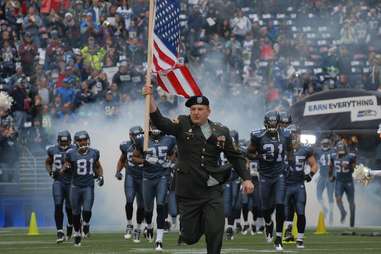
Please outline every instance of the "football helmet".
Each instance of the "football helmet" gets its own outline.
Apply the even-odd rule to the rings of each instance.
[[[322,150],[327,151],[330,147],[331,143],[330,139],[326,138],[324,138],[320,141],[320,145],[322,149]]]
[[[264,125],[266,129],[270,134],[274,134],[277,133],[279,126],[280,120],[279,113],[275,111],[270,111],[265,114],[264,121]]]
[[[347,149],[346,144],[342,141],[338,141],[336,145],[336,150],[337,154],[341,155],[345,155],[347,153]]]
[[[279,112],[279,121],[280,127],[285,128],[289,126],[291,123],[292,125],[292,119],[290,114],[286,112]]]
[[[82,152],[86,152],[87,150],[90,146],[90,137],[88,133],[89,132],[82,130],[84,131],[79,131],[75,133],[74,137],[75,145],[77,146],[78,150]]]
[[[60,131],[57,136],[57,142],[60,148],[64,150],[66,150],[70,145],[72,141],[71,139],[71,135],[69,131],[67,130],[63,130],[65,131]]]
[[[290,124],[287,128],[291,133],[291,139],[293,147],[296,148],[300,143],[300,138],[301,130],[298,126],[294,124]]]
[[[152,124],[150,124],[150,128],[149,133],[151,137],[155,140],[159,140],[162,134],[161,130],[160,130],[155,126]]]
[[[144,134],[144,129],[143,131],[142,127],[138,126],[134,126],[129,129],[129,134],[130,140],[134,143],[136,143],[136,140],[138,136]]]

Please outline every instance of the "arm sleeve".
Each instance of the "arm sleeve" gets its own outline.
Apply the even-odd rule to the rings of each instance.
[[[150,114],[150,118],[155,126],[166,134],[172,135],[176,137],[180,129],[180,123],[176,123],[165,117],[163,117],[158,108],[156,111]]]
[[[228,160],[233,166],[234,169],[243,180],[250,180],[251,178],[249,171],[246,168],[246,161],[240,150],[235,148],[233,145],[232,139],[230,136],[229,131],[230,130],[226,129],[226,140],[225,144],[224,151],[223,151]]]
[[[100,157],[100,153],[97,149],[95,154],[96,156],[95,160],[98,161],[99,161]]]

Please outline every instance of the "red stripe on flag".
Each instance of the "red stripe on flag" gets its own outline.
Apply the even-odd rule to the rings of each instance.
[[[157,74],[158,85],[162,88],[165,92],[170,93],[168,89],[162,80],[160,76],[160,74]]]
[[[189,98],[190,97],[184,90],[182,86],[173,71],[171,71],[167,73],[168,80],[170,81],[174,89],[176,90],[177,94],[184,96],[185,98]]]
[[[161,60],[172,66],[176,64],[176,62],[171,58],[166,55],[160,48],[157,44],[158,43],[154,42],[154,48],[157,52]]]
[[[184,65],[180,67],[180,70],[182,74],[187,81],[195,96],[201,96],[202,94],[202,93],[197,84],[193,78],[189,70],[186,66],[185,67]]]
[[[155,72],[158,72],[163,71],[163,70],[158,63],[158,61],[155,55],[153,55],[153,63],[155,68],[154,69]]]

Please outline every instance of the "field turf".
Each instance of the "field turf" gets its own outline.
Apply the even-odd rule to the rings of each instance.
[[[27,236],[26,229],[6,229],[0,229],[0,253],[3,254],[15,253],[20,254],[30,254],[34,253],[49,254],[99,254],[107,253],[111,254],[142,253],[158,253],[153,250],[153,243],[149,243],[144,239],[138,244],[134,243],[130,240],[123,240],[123,232],[109,232],[99,231],[93,232],[90,238],[83,240],[81,247],[74,247],[71,240],[60,244],[55,244],[55,231],[51,230],[40,230],[40,235],[36,236]],[[325,235],[315,235],[310,231],[307,232],[305,242],[305,249],[301,250],[297,249],[294,244],[286,244],[283,253],[347,253],[365,254],[368,253],[381,253],[381,237],[361,236],[360,234],[367,232],[381,231],[380,229],[356,229],[358,235],[354,236],[342,236],[343,229],[331,229],[329,233]],[[236,254],[245,253],[268,253],[275,252],[272,244],[266,243],[263,235],[248,236],[236,235],[234,241],[224,241],[222,253],[232,253]],[[176,245],[177,233],[170,233],[165,235],[164,250],[162,253],[177,253],[181,254],[196,253],[206,253],[204,239],[194,246]]]

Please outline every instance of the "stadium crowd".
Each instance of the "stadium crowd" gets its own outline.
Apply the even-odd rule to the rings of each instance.
[[[266,109],[278,109],[287,110],[293,103],[316,92],[332,89],[351,88],[381,90],[381,2],[376,0],[351,1],[337,0],[311,0],[307,1],[289,0],[278,1],[254,0],[189,0],[181,2],[180,22],[182,31],[180,51],[202,89],[212,98],[240,97],[242,101],[250,101],[254,98],[265,98]],[[17,157],[17,145],[21,144],[33,147],[45,147],[55,134],[55,122],[73,122],[79,115],[80,109],[86,105],[95,105],[102,110],[85,113],[103,112],[105,119],[115,119],[120,113],[119,108],[142,99],[141,93],[146,67],[148,4],[143,0],[82,0],[63,1],[49,0],[0,0],[0,89],[8,93],[14,100],[11,110],[0,110],[0,163],[8,163],[10,168]],[[169,111],[177,108],[177,98],[160,94],[161,102],[160,108]]]

